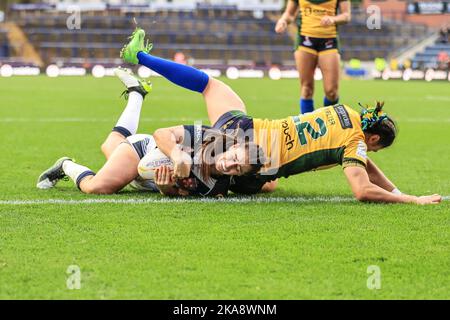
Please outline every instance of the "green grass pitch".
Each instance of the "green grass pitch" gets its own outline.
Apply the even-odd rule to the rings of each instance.
[[[42,191],[35,188],[36,179],[40,172],[61,156],[69,156],[97,171],[103,163],[100,145],[115,123],[125,104],[119,97],[122,87],[118,79],[24,77],[0,78],[0,129],[2,152],[0,164],[0,298],[104,299],[327,299],[450,298],[450,204],[448,200],[436,206],[362,204],[351,200],[351,194],[340,168],[295,176],[281,181],[277,192],[260,198],[274,197],[279,201],[215,202],[158,202],[162,197],[127,190],[112,196],[89,196],[81,194],[70,181],[62,181],[54,190]],[[400,124],[400,135],[393,147],[371,156],[403,192],[421,195],[435,193],[450,196],[450,94],[448,82],[345,81],[341,85],[341,101],[357,109],[357,102],[372,102],[376,99],[386,100],[386,108]],[[206,112],[200,95],[176,87],[163,79],[155,78],[153,93],[145,100],[139,132],[150,133],[156,128],[206,119]],[[276,118],[296,114],[298,80],[273,81],[265,79],[226,81],[244,98],[251,116]],[[68,265],[78,265],[81,270],[81,290],[69,290],[66,285]],[[379,266],[381,273],[381,289],[368,290],[368,266]],[[21,200],[75,200],[56,203],[25,203]],[[317,83],[316,105],[322,99],[321,84]],[[93,203],[80,203],[89,199],[98,201]]]

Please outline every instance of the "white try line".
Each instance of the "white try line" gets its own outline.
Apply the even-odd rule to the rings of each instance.
[[[313,197],[309,198],[305,197],[232,197],[228,198],[157,198],[159,199],[152,198],[144,199],[140,198],[120,199],[108,199],[104,198],[100,199],[83,199],[79,200],[67,199],[44,199],[22,200],[0,200],[0,205],[43,205],[50,204],[73,205],[96,204],[162,204],[185,203],[301,203],[324,202],[335,203],[352,202],[356,201],[351,197]]]
[[[16,118],[9,117],[5,118],[0,118],[0,123],[70,123],[109,123],[113,124],[118,119],[114,118],[80,118],[76,117],[60,118]],[[140,121],[143,122],[163,122],[186,123],[193,123],[197,121],[200,121],[206,124],[209,124],[209,120],[205,118],[181,117],[157,117],[153,118],[141,118]],[[450,118],[399,118],[398,121],[402,123],[450,123]]]
[[[344,197],[340,196],[338,197],[234,197],[217,199],[213,198],[163,198],[155,199],[151,198],[147,199],[138,198],[122,199],[104,199],[83,199],[79,200],[67,199],[44,199],[22,200],[0,200],[0,205],[47,205],[51,204],[62,205],[79,205],[102,204],[171,204],[178,203],[182,204],[187,203],[242,203],[315,203],[319,202],[328,203],[351,203],[357,201],[352,197]],[[444,196],[442,200],[450,200],[450,196]]]
[[[0,118],[0,122],[5,123],[20,123],[24,122],[43,123],[97,123],[101,122],[106,123],[113,123],[118,119],[114,118],[80,118],[76,117],[60,118],[12,118]],[[200,121],[209,122],[209,120],[200,118],[184,117],[160,117],[156,118],[141,118],[140,121],[143,122],[189,122]]]

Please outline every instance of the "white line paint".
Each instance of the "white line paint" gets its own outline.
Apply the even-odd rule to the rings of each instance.
[[[104,122],[113,123],[118,119],[112,118],[0,118],[0,122],[7,123],[25,122],[44,123],[65,123],[69,122],[80,123],[93,123]],[[159,118],[141,118],[140,121],[143,122],[171,122],[190,121],[188,122],[200,121],[209,122],[209,120],[205,118],[204,119],[200,118],[182,117],[163,117]]]
[[[218,199],[210,198],[162,198],[156,199],[152,198],[144,199],[140,198],[120,199],[116,199],[112,198],[72,200],[68,199],[44,199],[22,200],[0,200],[0,205],[42,205],[51,204],[72,205],[95,204],[150,204],[197,203],[299,203],[322,202],[338,203],[349,202],[355,202],[354,198],[350,197],[312,197],[310,198],[302,197],[231,197],[229,198]]]
[[[425,97],[426,100],[437,101],[450,101],[450,96],[437,96],[429,95]]]
[[[118,119],[112,118],[72,118],[67,118],[0,118],[0,123],[21,123],[25,122],[36,123],[104,123],[113,123]],[[195,121],[203,121],[206,125],[210,121],[206,118],[180,117],[163,117],[159,118],[141,118],[140,121],[143,122],[175,122],[179,123],[184,122],[184,123],[188,122],[192,123]],[[450,118],[401,118],[396,120],[400,122],[407,123],[450,123]]]
[[[357,202],[353,197],[269,197],[231,197],[229,198],[220,199],[204,198],[163,198],[155,199],[151,198],[145,199],[140,198],[118,199],[111,198],[74,200],[68,199],[43,199],[21,200],[0,200],[0,205],[47,205],[51,204],[64,205],[79,205],[102,204],[148,204],[199,203],[312,203],[316,202],[333,203],[346,203]],[[443,200],[450,201],[450,196],[444,196]]]

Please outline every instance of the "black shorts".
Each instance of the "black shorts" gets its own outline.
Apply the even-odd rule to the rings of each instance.
[[[298,39],[297,42],[296,49],[310,53],[316,55],[328,54],[329,53],[339,52],[338,47],[338,42],[337,38],[317,38],[306,36],[298,35]]]
[[[213,126],[213,128],[218,129],[223,131],[228,130],[241,129],[245,131],[253,129],[253,118],[244,113],[245,112],[235,110],[233,111],[227,112],[220,117]]]

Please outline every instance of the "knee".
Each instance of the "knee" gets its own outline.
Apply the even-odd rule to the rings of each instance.
[[[302,83],[302,97],[308,99],[312,98],[314,93],[314,87],[312,82],[305,82],[307,83]]]
[[[101,146],[101,152],[106,156],[108,153],[109,155],[109,144],[105,141]]]
[[[337,87],[332,87],[334,88],[329,88],[325,89],[325,96],[326,96],[328,100],[332,101],[336,101],[338,99],[339,95],[338,96],[338,91]]]
[[[205,98],[209,93],[214,91],[218,88],[225,85],[223,82],[217,79],[210,77],[209,77],[208,81],[202,93]]]
[[[80,189],[83,193],[90,194],[102,195],[109,194],[113,194],[118,191],[113,188],[112,187],[105,184],[100,183],[96,183],[88,180],[89,181],[82,181],[80,184]]]

